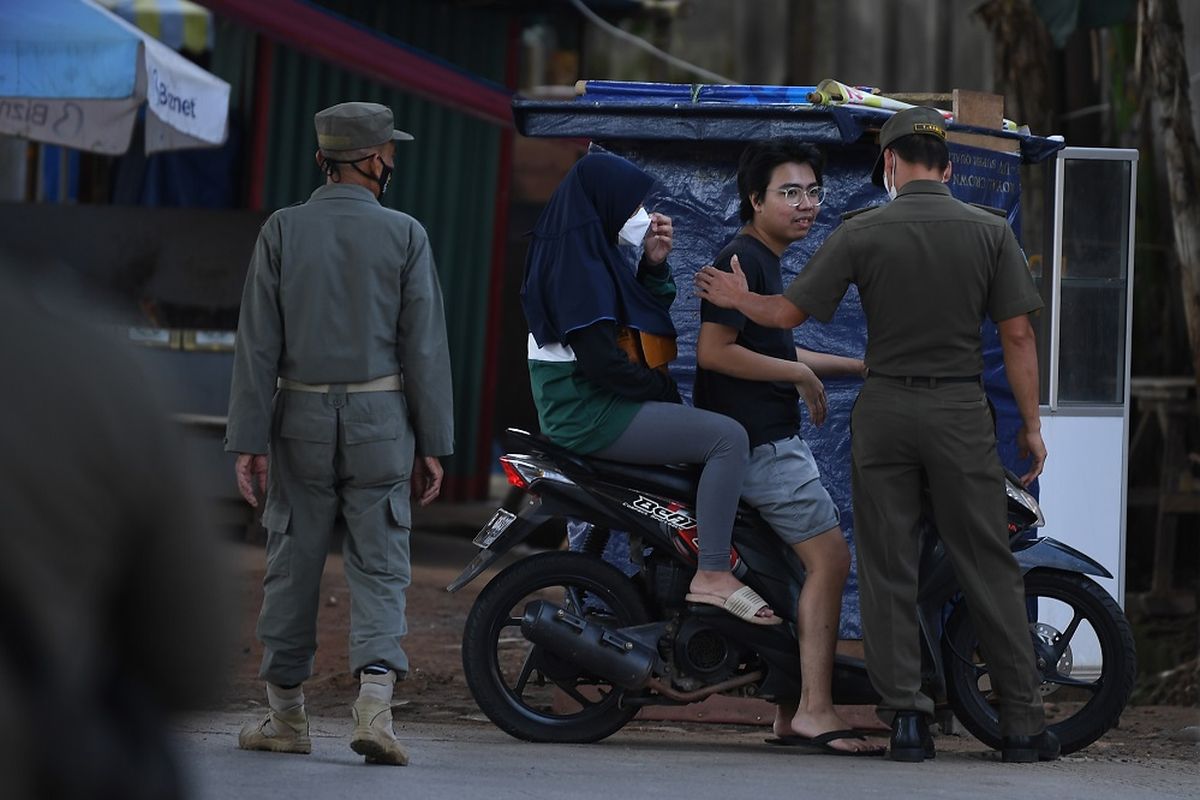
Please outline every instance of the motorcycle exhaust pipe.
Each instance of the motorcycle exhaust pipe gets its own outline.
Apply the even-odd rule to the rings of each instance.
[[[631,690],[643,687],[654,673],[659,661],[657,652],[640,642],[574,615],[554,604],[541,600],[527,604],[521,623],[521,631],[527,640],[545,648],[558,657],[622,688]]]

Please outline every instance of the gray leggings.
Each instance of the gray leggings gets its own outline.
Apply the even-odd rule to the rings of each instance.
[[[703,463],[704,467],[698,484],[697,511],[700,569],[728,571],[732,529],[749,456],[748,437],[741,424],[722,414],[672,403],[648,402],[643,404],[629,426],[614,443],[593,454],[602,458],[639,464]]]

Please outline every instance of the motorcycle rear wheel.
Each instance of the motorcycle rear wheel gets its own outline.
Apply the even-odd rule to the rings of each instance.
[[[1049,727],[1060,740],[1063,754],[1073,753],[1093,743],[1116,724],[1130,696],[1136,673],[1136,653],[1131,627],[1120,608],[1103,588],[1083,575],[1039,568],[1025,575],[1027,605],[1038,614],[1031,621],[1031,634],[1042,679],[1042,692],[1047,698],[1064,689],[1078,696],[1078,700],[1050,701],[1068,712],[1064,718],[1048,717]],[[978,650],[978,639],[965,604],[960,604],[948,620],[944,646],[948,696],[955,715],[972,734],[992,748],[1001,747],[998,713],[993,703],[987,665]],[[1099,675],[1081,674],[1072,658],[1082,650],[1094,652],[1098,647],[1101,659]]]
[[[621,729],[637,712],[638,708],[621,704],[622,690],[602,679],[586,673],[525,639],[519,628],[526,604],[538,598],[559,604],[572,613],[614,628],[647,623],[649,616],[636,586],[621,571],[591,556],[567,551],[533,555],[501,571],[481,592],[467,618],[463,639],[463,666],[469,689],[480,708],[496,726],[518,739],[536,742],[586,743],[601,740]]]

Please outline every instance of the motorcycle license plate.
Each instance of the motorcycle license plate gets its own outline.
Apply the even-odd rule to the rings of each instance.
[[[476,536],[473,541],[476,546],[485,549],[489,547],[517,518],[515,514],[502,508],[497,510],[495,514]]]

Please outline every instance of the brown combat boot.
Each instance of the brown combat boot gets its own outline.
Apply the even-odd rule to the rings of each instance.
[[[392,727],[391,694],[396,678],[395,672],[389,672],[385,675],[376,675],[364,673],[360,676],[362,690],[352,709],[355,726],[350,745],[353,750],[365,757],[366,762],[406,767],[409,759],[406,750],[397,740]]]
[[[310,754],[312,749],[307,716],[303,706],[298,706],[283,712],[270,710],[259,723],[248,723],[239,734],[238,745],[241,749],[263,751],[305,754]]]

